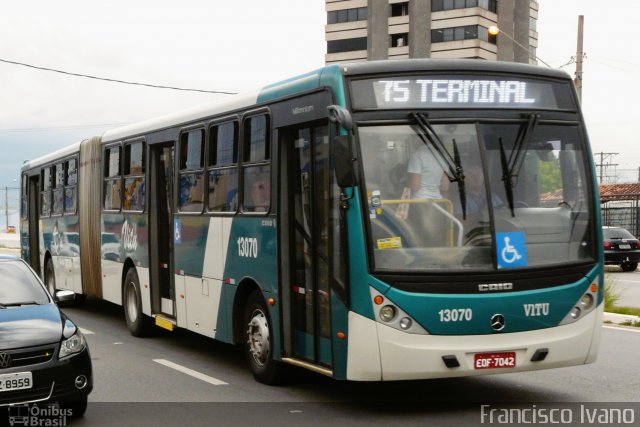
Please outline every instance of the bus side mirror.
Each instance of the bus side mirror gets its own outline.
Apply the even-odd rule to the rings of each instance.
[[[331,147],[333,152],[334,166],[337,184],[340,188],[353,187],[355,184],[355,178],[353,168],[353,158],[351,152],[351,140],[349,136],[337,136],[332,139]]]

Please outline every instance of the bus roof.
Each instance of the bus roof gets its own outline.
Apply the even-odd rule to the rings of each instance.
[[[39,157],[31,160],[24,160],[21,170],[26,170],[41,166],[58,159],[66,157],[79,152],[81,142],[77,142],[73,144],[68,146],[67,146],[48,154]]]
[[[337,83],[341,76],[350,76],[367,75],[375,73],[408,73],[425,71],[498,73],[521,74],[567,80],[572,78],[564,71],[532,65],[508,62],[471,59],[407,59],[405,60],[388,60],[338,64],[334,64],[272,84],[251,92],[227,97],[187,109],[136,123],[108,130],[102,136],[102,142],[113,142],[136,137],[152,131],[160,130],[206,118],[238,110],[295,93]],[[23,170],[39,166],[79,151],[80,142],[62,149],[33,160],[27,161],[23,164]]]
[[[460,72],[473,72],[521,74],[571,80],[570,76],[564,71],[546,67],[511,62],[470,59],[408,59],[406,60],[386,60],[361,62],[341,65],[341,69],[345,76],[352,76],[379,73],[407,73],[425,71]]]

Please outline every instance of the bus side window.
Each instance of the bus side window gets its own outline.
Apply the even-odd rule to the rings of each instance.
[[[243,210],[246,212],[269,212],[271,195],[270,186],[271,179],[270,156],[269,122],[267,114],[249,117],[245,122],[245,128],[243,146]]]
[[[238,159],[238,124],[235,120],[231,122],[223,123],[211,128],[209,133],[208,190],[208,208],[209,212],[236,212],[238,204],[238,171],[237,167]]]
[[[76,158],[65,161],[65,179],[64,183],[65,187],[64,192],[64,214],[75,214],[77,205],[77,162]]]
[[[51,212],[51,203],[52,171],[52,167],[45,167],[41,172],[41,210],[40,214],[42,217],[46,217],[50,216]]]
[[[112,146],[105,149],[104,164],[104,195],[103,206],[105,210],[114,210],[119,211],[121,207],[122,187],[120,164],[121,145]]]
[[[140,141],[125,145],[124,172],[124,191],[123,210],[137,211],[142,212],[145,206],[145,156],[144,143]]]
[[[204,206],[204,129],[200,129],[182,133],[180,140],[180,159],[179,182],[179,210],[182,212],[194,212],[201,213]]]
[[[55,177],[53,183],[53,206],[52,215],[62,215],[64,206],[64,163],[58,163],[52,168],[55,172]]]

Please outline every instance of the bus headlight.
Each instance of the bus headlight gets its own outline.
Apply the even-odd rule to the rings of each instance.
[[[579,307],[575,307],[571,310],[570,314],[573,319],[577,319],[580,315],[581,314],[581,310]]]
[[[591,294],[587,293],[588,294],[584,294],[580,301],[580,305],[583,310],[588,310],[593,306],[594,302],[594,298]]]
[[[419,322],[388,298],[372,287],[370,288],[371,299],[374,317],[377,322],[386,326],[408,334],[428,335],[430,333],[422,327]]]
[[[385,305],[380,311],[380,317],[383,321],[387,322],[391,322],[395,317],[396,315],[396,311],[394,307],[390,305]]]
[[[411,327],[412,323],[413,323],[411,319],[407,317],[405,317],[401,319],[399,323],[401,329],[406,330],[407,330]]]

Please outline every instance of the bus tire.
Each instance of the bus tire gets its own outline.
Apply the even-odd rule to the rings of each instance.
[[[51,258],[49,258],[46,263],[45,270],[45,284],[47,289],[53,298],[55,299],[56,288],[55,277],[53,262]]]
[[[284,378],[284,367],[282,363],[273,359],[273,352],[271,346],[271,339],[273,332],[269,313],[266,307],[262,294],[259,290],[255,290],[248,297],[245,308],[244,317],[244,349],[248,365],[255,379],[263,384],[274,385],[282,382]]]
[[[150,333],[151,327],[151,320],[142,311],[142,305],[139,281],[135,268],[130,268],[127,272],[123,289],[123,304],[126,323],[131,335],[138,337],[142,337]]]

